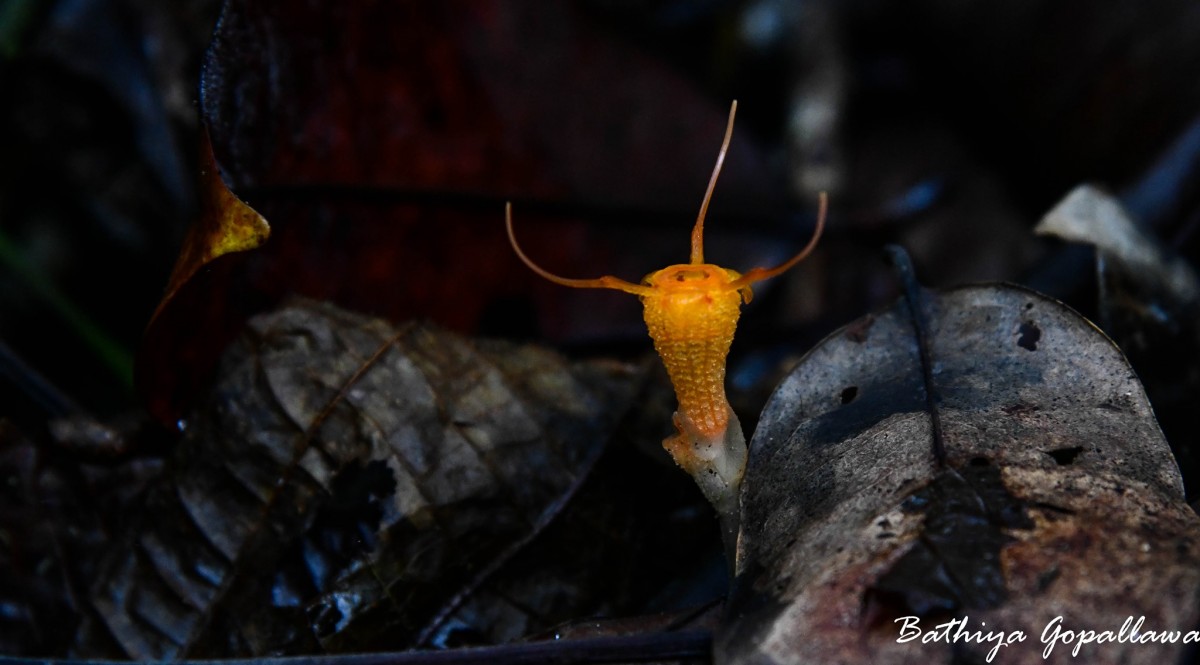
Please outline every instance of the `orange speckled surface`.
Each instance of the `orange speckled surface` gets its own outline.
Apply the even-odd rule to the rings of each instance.
[[[664,362],[679,401],[679,411],[689,417],[701,433],[715,435],[727,428],[729,408],[724,387],[726,358],[736,329],[742,297],[738,291],[722,287],[741,276],[737,272],[709,264],[671,266],[647,276],[645,282],[654,288],[655,294],[642,296],[645,320],[656,349]]]

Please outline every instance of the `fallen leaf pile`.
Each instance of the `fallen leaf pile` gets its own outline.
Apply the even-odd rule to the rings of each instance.
[[[639,373],[617,363],[567,363],[554,353],[534,347],[471,341],[427,325],[407,324],[396,328],[323,305],[299,303],[252,321],[246,335],[223,358],[219,381],[171,457],[162,479],[148,493],[144,510],[106,556],[90,593],[95,615],[81,631],[77,650],[94,653],[111,639],[120,654],[141,660],[305,652],[410,646],[440,613],[450,611],[502,562],[547,525],[582,482],[633,399]]]

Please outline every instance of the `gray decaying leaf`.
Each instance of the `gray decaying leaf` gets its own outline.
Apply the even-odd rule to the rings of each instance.
[[[969,617],[968,630],[1024,631],[1027,640],[1002,648],[998,662],[1072,662],[1069,645],[1060,645],[1043,661],[1042,630],[1058,615],[1066,629],[1119,630],[1126,617],[1146,617],[1142,630],[1193,630],[1200,618],[1200,521],[1184,502],[1179,472],[1139,384],[1119,350],[1088,322],[1057,302],[1015,286],[978,286],[922,295],[917,306],[931,365],[923,368],[915,321],[906,301],[843,328],[812,350],[770,399],[753,440],[744,489],[739,577],[717,648],[718,663],[891,663],[972,662],[985,658],[993,643],[898,642],[902,616],[917,616],[924,631],[953,618]],[[1184,645],[1109,643],[1083,645],[1080,657],[1088,662],[1179,662]],[[937,429],[946,449],[944,466],[932,452]],[[929,369],[933,397],[928,402],[924,370]]]
[[[301,302],[253,320],[246,335],[226,353],[211,398],[195,417],[161,481],[148,494],[144,511],[129,527],[126,538],[105,558],[90,596],[94,614],[75,649],[81,655],[122,653],[138,660],[404,648],[437,614],[447,612],[496,567],[544,527],[581,482],[630,403],[639,381],[637,373],[618,363],[567,363],[549,350],[496,342],[473,342],[426,324],[398,328],[320,304]]]

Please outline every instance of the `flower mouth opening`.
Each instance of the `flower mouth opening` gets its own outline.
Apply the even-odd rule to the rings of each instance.
[[[673,266],[669,266],[646,276],[642,283],[648,286],[662,290],[666,293],[685,291],[722,291],[731,278],[728,270],[708,264],[679,264]]]
[[[687,270],[682,270],[675,273],[674,278],[677,282],[694,281],[700,281],[707,280],[711,274],[706,270],[695,270],[689,269]]]

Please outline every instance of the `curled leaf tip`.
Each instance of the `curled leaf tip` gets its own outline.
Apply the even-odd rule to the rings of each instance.
[[[188,232],[172,272],[164,295],[151,320],[152,324],[181,288],[206,264],[226,254],[254,249],[262,245],[270,236],[270,226],[264,217],[230,191],[221,178],[207,131],[202,131],[200,175],[201,185],[200,213]]]

